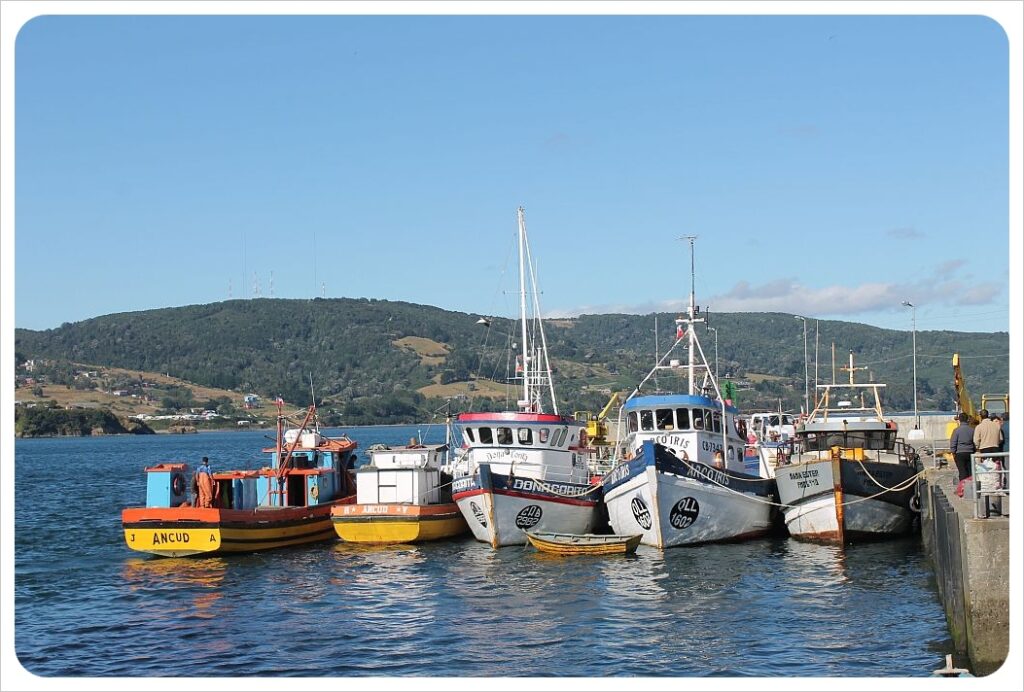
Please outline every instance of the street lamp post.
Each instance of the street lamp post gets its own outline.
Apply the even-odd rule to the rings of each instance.
[[[912,335],[913,363],[913,377],[915,424],[915,430],[920,429],[920,418],[918,406],[918,393],[917,378],[916,355],[916,306],[912,303],[908,301],[903,301],[902,305],[912,309]]]
[[[715,379],[717,383],[719,376],[718,351],[718,337],[717,328],[708,326],[708,330],[714,332],[715,342],[714,351],[715,349]]]
[[[808,363],[807,340],[807,321],[805,317],[794,315],[795,319],[800,319],[803,323],[804,358],[805,370],[805,391],[804,412],[805,414],[810,412],[809,405],[809,386]]]

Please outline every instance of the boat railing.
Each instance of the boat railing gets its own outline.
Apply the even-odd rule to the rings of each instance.
[[[1002,513],[1002,497],[1009,498],[1008,458],[1009,452],[997,452],[995,453],[975,453],[971,455],[971,476],[975,496],[974,519],[989,518],[992,507],[998,507],[998,514]],[[998,504],[991,501],[998,498]]]
[[[585,483],[588,481],[589,473],[586,468],[573,468],[568,470],[563,467],[556,467],[544,466],[542,469],[542,476],[543,480],[548,481],[575,483]]]

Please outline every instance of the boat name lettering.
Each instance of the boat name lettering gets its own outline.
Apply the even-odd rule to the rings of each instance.
[[[511,460],[514,462],[517,461],[526,461],[528,456],[526,452],[520,451],[513,451],[506,449],[505,450],[491,451],[485,453],[486,461],[491,462],[499,462]]]
[[[699,515],[699,504],[697,500],[691,497],[684,497],[677,502],[673,507],[670,513],[670,524],[676,529],[680,530],[685,529],[694,523]]]
[[[462,491],[467,490],[473,487],[474,483],[472,477],[463,477],[465,478],[456,479],[453,483],[452,487],[454,492],[458,492]]]
[[[153,545],[159,545],[167,543],[188,543],[190,539],[188,532],[154,532],[153,537]]]
[[[487,525],[486,517],[480,507],[476,503],[471,501],[470,506],[472,512],[474,516],[480,524],[484,527],[488,526]]]
[[[576,493],[577,489],[572,485],[557,483],[546,483],[540,484],[531,479],[515,478],[512,484],[511,490],[518,490],[526,492],[537,492],[546,491],[550,494],[559,494],[563,495]]]
[[[406,508],[402,506],[397,506],[393,508],[388,505],[364,505],[362,508],[364,514],[385,514],[389,513],[393,510],[397,513],[406,513]]]
[[[630,501],[630,507],[633,515],[639,526],[645,530],[649,530],[652,525],[652,517],[647,505],[641,497],[637,496]]]
[[[689,447],[690,440],[679,434],[663,434],[654,438],[654,442],[666,446],[674,447],[681,450]]]
[[[788,475],[791,480],[796,480],[808,478],[815,478],[819,475],[819,471],[816,469],[812,469],[808,470],[789,472]]]
[[[727,486],[730,484],[729,476],[719,471],[695,464],[689,464],[687,471],[687,475],[696,478],[701,478],[720,485]]]
[[[803,489],[814,486],[818,486],[819,484],[818,480],[812,478],[806,480],[798,481],[796,484],[798,488]]]
[[[540,520],[543,514],[542,509],[539,505],[528,505],[518,512],[515,521],[515,525],[519,528],[524,530],[535,526]]]
[[[622,463],[614,469],[605,477],[604,482],[607,485],[616,483],[628,477],[630,472],[628,463]]]

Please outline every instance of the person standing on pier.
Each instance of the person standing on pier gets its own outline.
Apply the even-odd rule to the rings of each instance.
[[[991,454],[999,452],[1003,441],[1003,436],[1001,428],[1001,422],[997,422],[994,417],[989,419],[989,412],[985,409],[980,410],[981,421],[974,430],[973,441],[978,453],[983,454]]]
[[[975,452],[974,431],[969,424],[969,418],[966,413],[962,412],[958,415],[959,425],[954,431],[950,438],[949,447],[953,454],[958,473],[958,480],[961,481],[971,475],[971,455]]]

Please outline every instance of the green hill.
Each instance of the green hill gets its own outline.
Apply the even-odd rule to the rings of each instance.
[[[510,367],[506,335],[518,333],[517,322],[495,318],[489,328],[476,323],[479,316],[408,303],[361,299],[253,299],[108,315],[41,331],[17,329],[15,335],[18,364],[32,358],[160,373],[205,386],[304,403],[310,400],[310,374],[318,402],[348,424],[420,421],[434,414],[448,397],[457,396],[452,409],[501,409],[508,405],[503,386]],[[651,368],[655,354],[654,315],[608,314],[546,321],[546,335],[562,411],[601,408],[612,391],[630,391]],[[727,313],[708,316],[718,335],[718,369],[723,378],[728,375],[739,385],[739,404],[743,410],[782,407],[798,411],[804,396],[804,343],[801,323],[784,313]],[[953,402],[951,355],[960,352],[969,390],[975,398],[982,392],[1008,392],[1008,333],[917,332],[919,409],[952,409]],[[831,344],[835,342],[837,366],[846,365],[848,350],[855,352],[861,382],[870,378],[888,383],[886,407],[891,410],[913,409],[911,333],[837,321],[819,321],[818,379],[831,379]],[[675,314],[657,314],[660,353],[673,341]],[[701,342],[710,362],[715,363],[715,333],[700,331]],[[812,389],[815,369],[813,321],[809,321],[808,368]],[[672,386],[660,377],[657,385]]]

